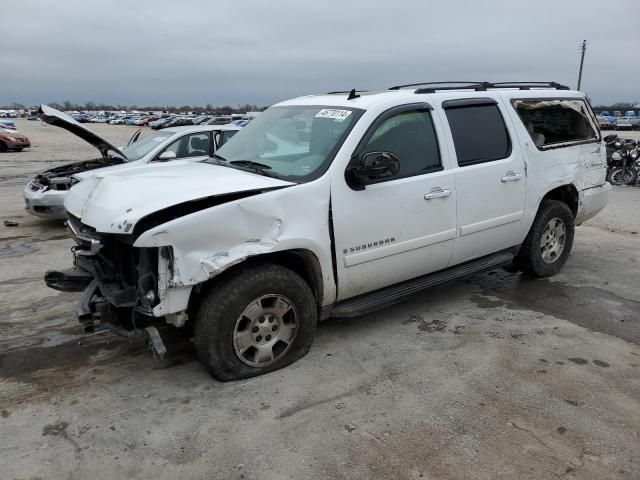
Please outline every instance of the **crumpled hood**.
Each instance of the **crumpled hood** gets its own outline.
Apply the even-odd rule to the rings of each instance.
[[[195,163],[177,160],[169,163],[155,164],[113,171],[109,173],[99,173],[80,182],[70,189],[66,196],[64,205],[68,212],[77,217],[84,223],[103,233],[130,233],[139,220],[152,213],[180,204],[209,197],[295,185],[294,183],[228,167],[202,163]]]
[[[46,105],[41,105],[38,112],[40,119],[47,123],[64,129],[70,132],[84,140],[99,150],[105,160],[108,156],[108,152],[111,151],[121,156],[126,159],[127,158],[119,149],[66,114]]]

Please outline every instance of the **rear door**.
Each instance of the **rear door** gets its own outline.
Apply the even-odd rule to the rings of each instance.
[[[538,180],[527,185],[529,190],[548,190],[550,185],[561,185],[567,183],[574,183],[578,189],[588,188],[602,185],[605,181],[606,173],[606,147],[602,145],[601,136],[595,118],[590,107],[584,98],[519,98],[512,99],[514,123],[520,123],[520,130],[526,156],[529,160],[531,178]]]
[[[457,195],[457,223],[458,237],[454,249],[451,264],[457,264],[511,247],[520,243],[525,197],[526,172],[524,159],[511,124],[498,96],[487,92],[487,98],[456,99],[443,102],[443,108],[457,162],[454,172]]]

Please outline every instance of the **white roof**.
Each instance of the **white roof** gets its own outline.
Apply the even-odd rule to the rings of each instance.
[[[346,107],[357,108],[367,110],[379,104],[391,102],[401,104],[424,101],[435,104],[446,100],[466,98],[487,97],[489,93],[509,98],[584,98],[584,93],[571,90],[559,90],[547,88],[539,88],[528,90],[522,90],[515,88],[503,88],[489,89],[485,91],[478,91],[467,89],[441,91],[427,94],[417,93],[415,88],[409,89],[389,90],[374,92],[359,92],[360,97],[348,100],[348,93],[312,95],[295,98],[277,104],[277,106],[296,105],[304,105]]]

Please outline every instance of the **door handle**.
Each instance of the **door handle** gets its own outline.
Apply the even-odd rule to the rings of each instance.
[[[501,179],[502,182],[515,181],[519,181],[522,177],[521,173],[516,173],[512,171],[508,171]]]
[[[430,193],[425,194],[424,197],[425,200],[430,200],[436,198],[447,197],[451,195],[451,190],[447,189],[443,189],[439,187],[438,187],[431,189]]]

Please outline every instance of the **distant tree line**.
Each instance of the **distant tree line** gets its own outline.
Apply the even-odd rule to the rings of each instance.
[[[593,107],[594,111],[599,112],[604,111],[608,111],[611,113],[614,111],[618,111],[622,112],[630,110],[638,110],[638,103],[626,102],[618,102],[611,105],[597,105]]]
[[[79,104],[66,100],[60,103],[58,102],[51,102],[46,104],[61,111],[117,111],[121,110],[130,111],[135,110],[144,112],[159,111],[172,113],[183,112],[209,113],[219,115],[227,115],[235,113],[245,113],[249,111],[262,111],[266,109],[266,106],[260,106],[253,104],[246,104],[233,107],[228,105],[222,106],[215,106],[211,104],[207,104],[203,106],[195,105],[185,105],[181,106],[165,105],[133,105],[111,104],[88,102],[84,104]],[[26,106],[23,104],[14,102],[8,105],[0,106],[0,109],[26,110],[39,108],[36,106]]]

